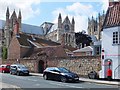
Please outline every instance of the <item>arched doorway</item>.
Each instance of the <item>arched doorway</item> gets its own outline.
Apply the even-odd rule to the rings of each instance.
[[[43,73],[44,67],[44,61],[40,60],[38,64],[38,71],[39,73]]]
[[[105,75],[105,78],[107,78],[107,73],[106,73],[109,68],[112,70],[112,60],[111,59],[107,59],[104,61],[105,67],[104,66],[105,70],[104,68],[105,73],[104,71]],[[109,67],[109,61],[111,63]]]

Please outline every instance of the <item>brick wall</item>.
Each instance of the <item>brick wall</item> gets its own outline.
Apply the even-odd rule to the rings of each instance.
[[[8,59],[17,59],[18,58],[19,60],[20,56],[20,46],[18,41],[16,37],[14,35],[9,46],[8,53]]]

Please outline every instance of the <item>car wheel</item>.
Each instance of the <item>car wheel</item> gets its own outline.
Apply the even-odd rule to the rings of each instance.
[[[9,73],[12,75],[12,72]]]
[[[62,76],[61,78],[61,82],[67,82],[67,79],[66,78]]]
[[[29,73],[26,75],[29,76]]]
[[[5,73],[4,69],[2,72],[3,73]]]
[[[46,74],[43,76],[45,80],[48,80],[48,76]]]
[[[88,75],[89,79],[95,79],[95,74],[90,74]]]
[[[20,72],[17,72],[18,77],[20,74]]]

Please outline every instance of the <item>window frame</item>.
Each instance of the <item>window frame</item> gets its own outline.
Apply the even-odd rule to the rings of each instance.
[[[115,45],[120,45],[120,32],[118,31],[116,31],[112,33],[112,44]]]

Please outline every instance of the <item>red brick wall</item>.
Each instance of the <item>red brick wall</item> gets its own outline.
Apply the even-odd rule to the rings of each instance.
[[[21,47],[16,37],[17,36],[13,36],[13,37],[10,44],[8,51],[8,59],[18,59],[23,58],[23,57],[29,50],[29,48],[25,47]]]
[[[13,36],[13,37],[10,43],[8,51],[8,59],[19,59],[20,57],[20,46],[18,41],[16,37],[17,36]]]

